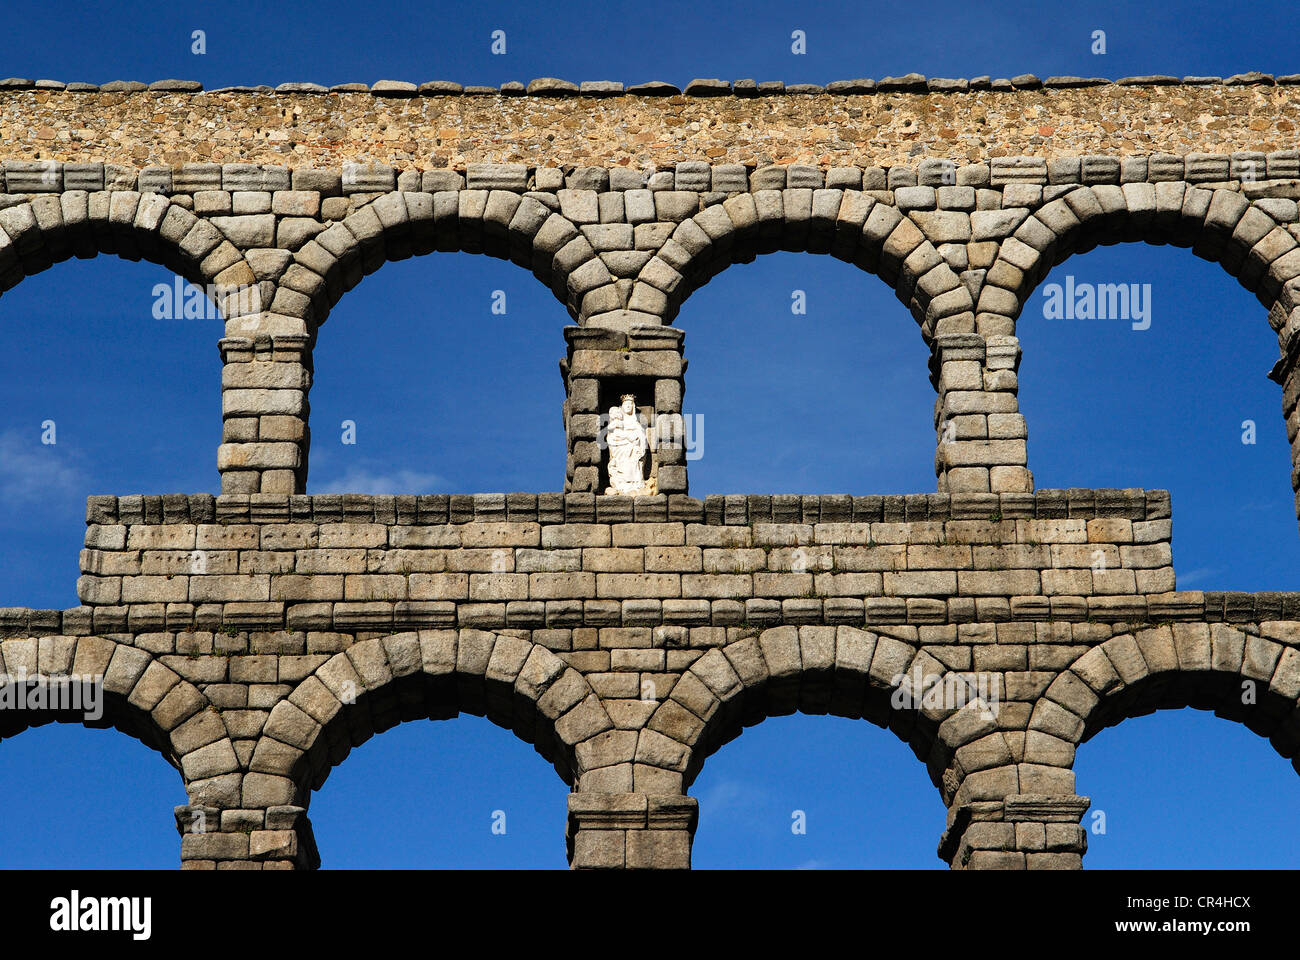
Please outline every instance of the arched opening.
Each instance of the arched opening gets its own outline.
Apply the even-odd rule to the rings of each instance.
[[[566,785],[528,744],[483,717],[461,716],[452,721],[401,724],[351,753],[312,799],[310,815],[323,868],[510,868],[563,869],[566,865],[564,831]]]
[[[1294,831],[1294,812],[1300,799],[1300,781],[1291,765],[1280,759],[1270,743],[1239,722],[1225,721],[1205,711],[1186,708],[1133,717],[1099,734],[1079,750],[1075,761],[1078,789],[1093,802],[1083,821],[1089,846],[1083,862],[1087,869],[1239,869],[1243,868],[1294,869],[1300,862],[1300,840]]]
[[[690,791],[699,801],[699,820],[692,851],[694,869],[726,868],[839,869],[874,868],[946,868],[934,851],[944,828],[945,809],[921,763],[904,744],[861,720],[799,714],[767,718],[710,757]]]
[[[1279,755],[1298,769],[1296,654],[1287,624],[1266,622],[1260,625],[1176,623],[1116,635],[1091,649],[1055,678],[1035,705],[1028,725],[1038,753],[1056,765],[1069,768],[1078,793],[1092,796],[1093,812],[1083,826],[1103,838],[1111,832],[1109,803],[1126,803],[1127,841],[1133,845],[1117,855],[1111,866],[1130,856],[1130,866],[1201,866],[1195,853],[1180,862],[1181,852],[1133,835],[1133,823],[1156,810],[1169,819],[1180,820],[1186,805],[1230,806],[1243,788],[1243,776],[1221,765],[1232,755],[1252,756],[1259,766],[1271,765],[1285,772],[1291,782],[1286,788],[1273,778],[1273,795],[1294,796],[1294,775],[1277,759]],[[1204,725],[1185,708],[1211,712],[1268,744],[1265,753],[1226,733],[1222,724]],[[1146,718],[1159,710],[1162,719],[1139,726],[1148,732],[1136,741],[1109,733],[1108,727],[1131,725],[1132,718]],[[1100,757],[1109,769],[1099,772],[1098,759],[1078,761],[1093,748],[1081,746],[1100,734],[1100,741],[1122,745]],[[1177,781],[1171,781],[1167,766],[1151,761],[1158,754],[1183,759]],[[1212,865],[1222,866],[1212,842],[1203,840],[1194,845]],[[1111,786],[1113,801],[1095,795],[1092,776]],[[1189,771],[1206,781],[1189,786]],[[1241,856],[1235,866],[1246,865],[1250,858]],[[1188,736],[1186,723],[1200,736]],[[1185,785],[1185,798],[1174,790]]]
[[[708,852],[704,864],[722,866],[745,831],[763,831],[765,840],[741,856],[753,856],[746,866],[851,865],[843,860],[861,857],[841,847],[833,865],[812,851],[830,846],[792,847],[782,841],[807,836],[808,806],[797,802],[781,813],[779,830],[776,815],[795,796],[806,798],[835,823],[854,815],[842,778],[829,778],[823,768],[845,762],[872,763],[888,755],[882,750],[868,751],[852,732],[853,723],[820,723],[826,715],[862,725],[863,720],[889,731],[911,752],[917,783],[930,782],[930,801],[913,805],[935,815],[932,854],[943,831],[945,802],[960,782],[966,762],[956,745],[993,733],[994,694],[971,675],[954,671],[895,637],[849,627],[786,627],[773,628],[709,651],[692,665],[647,723],[661,763],[674,757],[663,734],[686,748],[670,769],[681,770],[681,783],[700,801],[700,831],[705,829],[708,806],[716,807],[719,817],[739,819]],[[797,714],[806,715],[782,725],[783,735],[768,733],[721,765],[721,773],[702,774],[722,748],[773,718]],[[781,859],[807,853],[798,863]],[[905,755],[894,752],[889,763]]]
[[[692,496],[714,493],[897,493],[930,491],[934,485],[934,392],[927,369],[930,353],[914,322],[888,285],[876,277],[829,257],[779,252],[722,271],[685,301],[675,324],[686,331],[684,351],[689,361],[684,402],[688,439],[696,440],[695,460],[688,448]]]
[[[8,869],[176,869],[179,856],[179,841],[172,808],[187,801],[178,773],[146,746],[113,730],[92,730],[66,723],[54,723],[31,730],[0,745],[6,775],[0,779],[0,810],[8,827],[0,865]]]
[[[555,364],[564,351],[560,329],[568,320],[552,293],[520,270],[484,256],[444,253],[401,263],[387,263],[336,304],[317,336],[313,359],[311,471],[307,491],[385,494],[454,493],[560,490],[564,483],[565,439],[561,416],[565,387]]]
[[[1171,490],[1177,588],[1191,590],[1293,590],[1300,546],[1295,534],[1290,451],[1278,387],[1265,376],[1277,358],[1277,343],[1257,299],[1225,275],[1222,268],[1174,247],[1128,243],[1098,249],[1058,265],[1028,298],[1017,325],[1024,353],[1020,369],[1020,405],[1029,427],[1029,465],[1038,488],[1139,487]]]
[[[253,767],[283,778],[296,804],[305,807],[356,747],[408,720],[454,718],[462,712],[484,717],[511,732],[554,767],[557,796],[586,769],[580,751],[613,725],[584,678],[549,650],[518,636],[466,630],[408,633],[360,642],[329,659],[274,708],[253,754]],[[426,775],[436,775],[438,769],[465,762],[436,752],[426,754],[432,765],[418,768]],[[510,808],[498,805],[487,811],[491,823],[509,835]],[[528,795],[512,793],[514,808],[524,823],[535,823],[534,812],[522,812]],[[480,756],[499,755],[481,739],[470,746]],[[395,766],[407,763],[394,752],[379,755]],[[564,810],[557,806],[555,824],[563,824]],[[321,849],[323,863],[329,864],[329,850]],[[373,789],[374,779],[364,781],[364,789]],[[430,789],[427,782],[413,789]]]
[[[89,261],[64,264],[23,281],[0,297],[0,326],[6,347],[0,361],[0,536],[6,548],[0,556],[0,605],[63,608],[76,605],[77,556],[84,539],[86,496],[93,494],[192,492],[215,488],[214,454],[221,437],[220,362],[214,345],[223,330],[219,312],[210,306],[200,318],[176,313],[176,291],[191,288],[162,266],[102,256]],[[199,303],[185,291],[183,302]]]
[[[178,839],[173,807],[187,802],[180,774],[175,767],[171,747],[149,717],[119,695],[78,683],[80,690],[48,684],[40,709],[13,709],[13,697],[24,696],[23,704],[36,704],[34,685],[15,682],[13,673],[0,678],[6,686],[6,709],[0,723],[0,752],[6,775],[0,778],[0,814],[10,826],[0,866],[17,869],[174,869],[178,860]],[[78,708],[66,710],[48,709],[56,704]]]

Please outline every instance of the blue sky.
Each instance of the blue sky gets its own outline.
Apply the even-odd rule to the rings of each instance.
[[[498,3],[388,15],[326,3],[306,6],[149,7],[47,10],[62,25],[58,44],[32,43],[36,26],[0,37],[4,75],[80,80],[195,78],[210,84],[441,78],[486,83],[540,76],[684,82],[698,75],[815,82],[916,71],[939,76],[1202,74],[1297,71],[1288,36],[1257,27],[1288,8],[1261,3],[1239,18],[1206,4],[1166,5],[1162,13],[1116,4],[931,4],[923,31],[893,6],[684,5],[570,4],[562,15]],[[1021,408],[1028,420],[1030,462],[1038,487],[1145,486],[1172,490],[1178,586],[1191,589],[1295,590],[1300,554],[1279,388],[1265,378],[1278,350],[1261,305],[1223,271],[1182,249],[1128,245],[1098,249],[1056,267],[1050,281],[1151,283],[1152,328],[1136,332],[1127,322],[1045,320],[1039,294],[1022,315]],[[73,606],[86,495],[216,491],[215,451],[220,432],[218,322],[153,320],[152,286],[171,279],[164,267],[104,257],[58,265],[0,296],[0,605]],[[562,382],[564,308],[529,274],[504,260],[444,253],[387,265],[344,298],[320,333],[312,395],[312,491],[457,492],[560,489],[563,481]],[[934,490],[932,404],[924,346],[912,317],[878,279],[825,256],[779,253],[728,269],[688,300],[675,324],[687,331],[687,411],[704,417],[704,457],[691,465],[692,492],[906,493]],[[788,716],[755,726],[710,758],[691,791],[701,801],[696,866],[933,867],[945,811],[920,762],[890,732],[840,718]],[[564,784],[531,747],[479,717],[398,726],[356,749],[313,799],[311,814],[325,866],[563,866]],[[1296,772],[1253,732],[1205,713],[1182,709],[1134,719],[1101,733],[1078,752],[1078,788],[1106,813],[1106,833],[1091,836],[1088,866],[1296,866],[1300,850],[1289,816],[1297,800]],[[49,724],[4,742],[0,807],[9,830],[0,866],[175,866],[179,856],[170,807],[185,801],[178,774],[147,748],[122,734]],[[507,30],[507,56],[487,53],[491,30]],[[208,54],[190,55],[190,30],[206,29]],[[1089,54],[1091,30],[1107,30],[1108,54]],[[808,55],[790,54],[792,30],[808,32]],[[807,315],[790,313],[792,290],[807,292]],[[357,422],[357,445],[340,443],[342,420]],[[507,314],[491,313],[493,290],[506,291]],[[57,445],[40,444],[44,421],[55,421]],[[807,834],[790,832],[793,811],[806,812]],[[1257,443],[1242,444],[1242,421],[1256,422]],[[491,833],[495,810],[506,813],[506,834]]]

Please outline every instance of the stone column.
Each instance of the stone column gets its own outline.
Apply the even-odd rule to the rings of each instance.
[[[257,493],[295,494],[305,492],[309,448],[308,397],[312,374],[312,338],[306,332],[289,331],[269,333],[259,332],[252,336],[228,336],[219,342],[223,360],[222,395],[223,420],[222,441],[218,457],[222,494]]]
[[[310,822],[303,807],[288,805],[271,806],[265,810],[247,809],[225,809],[195,805],[185,805],[174,808],[177,827],[182,839],[181,849],[182,869],[310,870],[319,868],[320,862]]]
[[[1300,353],[1300,337],[1291,337],[1290,348],[1285,350],[1283,357],[1279,359],[1269,374],[1270,379],[1282,386],[1282,406],[1291,453],[1291,479],[1297,516],[1300,520],[1300,365],[1296,362]]]
[[[1087,850],[1086,831],[1080,822],[1090,803],[1090,798],[1074,795],[1012,794],[1000,800],[978,801],[956,805],[949,811],[947,827],[939,843],[938,854],[954,869],[1081,869],[1083,853]]]
[[[1032,474],[1027,468],[1026,433],[1025,421],[1019,411],[1017,370],[1021,354],[1017,337],[963,333],[936,336],[930,364],[932,381],[938,394],[935,409],[935,423],[938,441],[935,463],[939,492],[1030,492],[1033,488]]]
[[[683,332],[671,327],[644,325],[624,330],[596,327],[566,326],[567,355],[560,364],[567,388],[563,414],[566,431],[566,492],[602,492],[607,482],[604,463],[605,452],[600,441],[602,418],[624,393],[633,393],[651,439],[650,476],[655,479],[659,494],[686,493],[688,488],[686,465],[686,440],[682,410],[686,362],[682,356]]]
[[[566,840],[570,865],[575,869],[689,869],[691,864],[691,846],[697,821],[698,803],[694,798],[680,795],[649,795],[641,793],[598,793],[576,792],[569,795]]]

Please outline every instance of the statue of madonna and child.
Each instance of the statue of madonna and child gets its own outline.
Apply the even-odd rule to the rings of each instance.
[[[608,462],[609,485],[603,493],[623,496],[655,495],[657,485],[653,478],[647,480],[644,476],[644,462],[650,447],[647,432],[637,413],[634,395],[626,394],[621,397],[621,405],[609,408],[605,436],[606,445],[609,451]]]

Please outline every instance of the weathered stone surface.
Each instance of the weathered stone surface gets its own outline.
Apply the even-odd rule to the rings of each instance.
[[[1221,691],[1255,690],[1259,707],[1245,718],[1288,756],[1300,751],[1292,716],[1300,690],[1300,606],[1293,594],[1175,593],[1169,495],[1161,490],[1035,490],[1018,393],[1016,319],[1048,268],[1078,245],[1153,236],[1216,259],[1267,302],[1286,354],[1277,371],[1289,424],[1297,420],[1290,347],[1300,303],[1300,162],[1282,125],[1293,85],[1247,75],[1220,86],[1146,78],[1097,91],[1079,78],[949,80],[912,76],[832,85],[694,81],[683,96],[664,85],[550,81],[467,89],[455,84],[284,85],[273,97],[295,119],[291,169],[260,91],[118,86],[88,115],[59,84],[7,83],[16,118],[54,137],[15,138],[3,161],[0,262],[12,280],[56,260],[108,250],[183,264],[191,281],[255,291],[251,308],[223,292],[221,495],[91,497],[76,609],[0,609],[0,671],[98,675],[132,712],[132,730],[175,757],[191,795],[183,820],[214,810],[215,838],[182,841],[189,867],[312,866],[315,846],[301,802],[355,743],[408,717],[481,713],[527,737],[569,783],[574,866],[687,866],[695,809],[681,791],[710,751],[762,716],[800,711],[870,718],[908,738],[951,808],[941,855],[955,867],[1077,868],[1085,846],[1072,770],[1076,746],[1100,725],[1170,704],[1242,708]],[[649,423],[680,426],[688,382],[676,310],[716,270],[774,248],[830,253],[880,275],[910,308],[932,353],[938,493],[891,496],[687,495],[687,452],[669,440],[646,452],[650,478],[639,496],[607,496],[601,415],[628,389]],[[312,348],[333,303],[383,262],[437,250],[485,251],[528,268],[561,298],[577,324],[565,329],[565,492],[463,495],[306,495]],[[1000,136],[996,156],[940,156],[970,102]],[[217,139],[210,126],[252,132]]]

